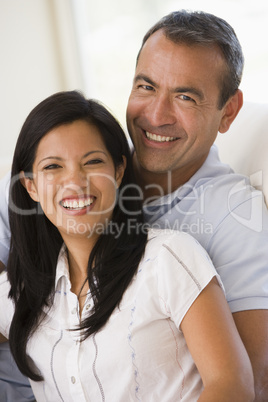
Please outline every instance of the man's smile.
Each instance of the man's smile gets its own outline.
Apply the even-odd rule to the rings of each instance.
[[[162,135],[153,134],[149,132],[145,131],[145,135],[147,139],[157,142],[170,142],[174,141],[178,139],[177,137],[161,136]]]

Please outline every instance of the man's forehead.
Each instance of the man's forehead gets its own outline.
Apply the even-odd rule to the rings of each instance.
[[[167,36],[164,29],[159,29],[150,36],[146,41],[140,51],[139,60],[141,55],[148,52],[153,52],[153,56],[155,52],[162,51],[166,53],[170,53],[171,49],[184,48],[195,51],[203,51],[204,54],[209,52],[214,53],[215,57],[220,57],[225,63],[225,59],[221,49],[217,44],[212,42],[210,43],[200,43],[187,40],[187,38],[184,40],[183,38],[178,40],[174,39],[174,40]]]
[[[189,69],[189,75],[197,74],[196,76],[200,74],[202,67],[205,74],[216,74],[221,76],[226,72],[227,66],[221,50],[217,45],[213,44],[210,46],[198,44],[189,45],[189,44],[182,42],[176,43],[167,38],[161,29],[153,34],[148,39],[141,50],[136,68],[135,75],[145,75],[154,81],[154,73],[155,71],[158,77],[161,71],[165,74],[169,73],[178,74],[182,73],[187,75],[187,69]]]

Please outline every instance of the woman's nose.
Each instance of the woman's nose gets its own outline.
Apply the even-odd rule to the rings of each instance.
[[[90,181],[89,177],[83,169],[77,168],[75,169],[71,169],[68,173],[67,177],[65,179],[65,187],[68,188],[75,188],[76,190],[80,188],[83,189],[89,186]]]

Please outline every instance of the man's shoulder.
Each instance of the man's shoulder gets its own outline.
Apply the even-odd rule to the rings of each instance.
[[[5,194],[5,198],[7,198],[9,190],[10,180],[10,172],[8,173],[0,179],[0,191],[1,197],[2,199],[2,195]]]
[[[9,251],[10,235],[8,216],[8,198],[9,190],[10,174],[5,175],[0,181],[0,260],[5,266],[7,263]]]
[[[257,196],[262,196],[262,193],[251,186],[249,178],[243,175],[235,173],[230,166],[220,161],[218,153],[217,147],[213,145],[205,162],[195,174],[182,186],[175,191],[177,198],[181,202],[183,201],[196,200],[196,202],[204,202],[204,198],[206,199],[206,203],[209,204],[215,205],[217,200],[222,200],[222,202],[217,204],[217,208],[222,208],[231,202],[234,206],[242,200],[246,201],[247,200]]]
[[[7,173],[0,181],[0,218],[1,216],[2,220],[7,221],[8,207],[8,197],[9,193],[10,177],[10,173]]]
[[[214,177],[205,177],[201,178],[193,185],[191,190],[200,197],[203,197],[205,193],[210,196],[207,201],[211,201],[213,204],[213,200],[221,198],[233,203],[238,202],[238,204],[241,200],[245,201],[254,197],[262,197],[262,192],[258,190],[251,185],[248,177],[239,174],[233,173],[228,173],[230,174],[225,174]],[[191,188],[190,183],[186,185]]]
[[[250,185],[250,181],[248,177],[234,172],[232,168],[227,164],[221,162],[219,158],[217,147],[213,145],[207,158],[203,165],[190,179],[183,187],[185,186],[192,190],[201,194],[205,191],[212,193],[221,193],[226,194],[226,190],[232,194],[236,193],[241,194],[241,193],[251,195],[253,191],[256,194],[256,190]]]
[[[232,211],[242,204],[251,204],[253,199],[263,200],[263,196],[262,192],[251,185],[249,179],[245,176],[233,173],[214,176],[200,177],[196,181],[190,180],[175,192],[176,196],[175,198],[183,211],[194,209],[198,206],[198,210],[207,211],[207,213],[211,213],[215,210],[217,214],[226,213],[226,211]]]
[[[165,228],[178,229],[190,233],[206,248],[211,243],[211,239],[215,237],[217,233],[221,236],[230,236],[232,231],[237,234],[238,230],[241,236],[244,232],[244,240],[252,230],[258,232],[268,229],[268,212],[264,202],[264,198],[262,192],[251,186],[247,177],[232,173],[213,177],[201,178],[193,184],[188,183],[173,194],[170,202],[164,203],[160,206],[158,216],[154,213],[153,217],[150,221],[152,226],[158,225]]]

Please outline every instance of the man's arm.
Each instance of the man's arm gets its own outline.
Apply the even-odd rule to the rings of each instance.
[[[5,270],[5,266],[0,259],[0,274]]]
[[[1,260],[0,262],[0,274],[5,270],[5,266],[2,262]],[[0,343],[6,342],[8,341],[0,332]]]
[[[5,270],[5,266],[2,262],[1,260],[0,262],[0,274]],[[8,341],[0,332],[0,343],[2,343]]]
[[[7,337],[6,339],[0,332],[0,343],[3,343],[8,341]]]
[[[255,387],[255,402],[268,402],[268,310],[249,310],[234,313],[233,315],[238,331],[250,357],[254,375]]]
[[[255,384],[255,402],[268,402],[268,246],[268,216],[267,209],[263,201],[262,194],[248,186],[247,182],[239,184],[234,182],[227,192],[230,196],[236,187],[239,190],[228,207],[229,213],[218,227],[213,242],[212,259],[217,270],[220,275],[225,287],[227,299],[240,335],[249,355],[253,369]],[[214,203],[218,206],[218,202],[214,198]]]

